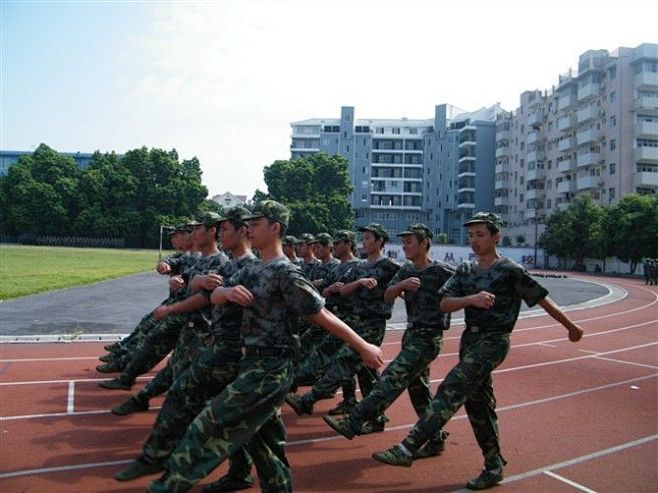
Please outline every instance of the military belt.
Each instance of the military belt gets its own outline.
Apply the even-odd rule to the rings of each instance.
[[[442,330],[446,330],[444,326],[440,324],[425,324],[417,322],[408,322],[407,325],[407,329],[427,329]]]
[[[466,328],[469,332],[474,333],[508,333],[512,331],[513,327],[485,327],[472,325],[468,325]]]
[[[279,358],[293,357],[295,353],[294,349],[288,348],[278,348],[266,347],[250,346],[248,347],[242,347],[242,352],[243,356],[248,357],[254,356],[263,357],[281,357]]]

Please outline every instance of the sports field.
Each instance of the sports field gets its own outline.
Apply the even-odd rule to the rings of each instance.
[[[14,245],[0,245],[0,299],[8,299],[58,289],[86,284],[120,277],[153,269],[158,259],[158,250],[139,250],[51,247]]]

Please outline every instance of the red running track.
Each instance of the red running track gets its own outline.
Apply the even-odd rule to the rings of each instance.
[[[503,453],[508,461],[505,480],[496,492],[555,492],[570,491],[625,492],[658,491],[658,350],[658,290],[635,280],[604,278],[629,293],[623,300],[599,307],[571,312],[571,317],[586,329],[586,336],[578,345],[568,342],[565,330],[548,316],[520,320],[513,333],[511,354],[494,375]],[[111,475],[139,453],[161,401],[155,400],[151,411],[125,417],[114,417],[108,410],[128,396],[127,392],[102,390],[95,384],[106,377],[93,370],[103,346],[97,342],[66,344],[0,344],[0,491],[5,492],[143,492],[150,477],[128,483],[115,482]],[[446,450],[440,457],[415,462],[411,468],[396,468],[373,461],[370,454],[400,441],[417,419],[405,395],[387,411],[390,421],[385,432],[347,440],[332,433],[320,416],[341,398],[319,402],[313,416],[298,417],[285,405],[282,411],[289,430],[288,458],[292,465],[296,492],[444,492],[460,490],[468,478],[478,474],[483,462],[463,410],[445,427],[450,433]],[[435,385],[456,362],[461,326],[455,324],[447,334],[442,354],[431,367]],[[388,331],[384,346],[387,358],[395,357],[402,331]],[[227,465],[222,465],[204,484],[224,473]]]

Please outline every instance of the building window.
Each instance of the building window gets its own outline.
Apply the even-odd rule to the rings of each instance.
[[[398,127],[393,127],[392,129],[392,133],[395,134],[400,134],[400,128]]]
[[[376,133],[379,134],[383,134],[384,132],[384,128],[376,128]]]
[[[616,125],[616,116],[611,116],[609,121],[610,125],[610,127],[615,127]]]
[[[609,166],[609,174],[611,175],[615,174],[616,169],[616,165],[615,163],[611,163]]]
[[[609,195],[609,200],[613,200],[615,197],[615,188],[612,187],[608,189]]]
[[[609,100],[611,104],[612,103],[615,102],[616,98],[616,91],[612,91],[609,96]]]
[[[414,135],[418,133],[418,129],[414,128],[409,128],[409,134],[414,134]]]
[[[609,143],[610,151],[614,151],[616,148],[616,143],[615,139],[611,139]]]

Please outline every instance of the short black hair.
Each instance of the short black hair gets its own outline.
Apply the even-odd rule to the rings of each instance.
[[[287,233],[288,226],[274,219],[268,217],[267,220],[269,225],[276,223],[280,224],[280,231],[279,236],[282,240],[286,235],[286,231]]]

